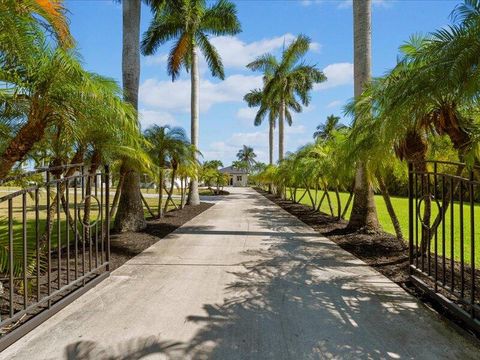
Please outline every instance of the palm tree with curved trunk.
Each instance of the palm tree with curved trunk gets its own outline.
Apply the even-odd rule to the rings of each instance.
[[[251,168],[256,162],[255,158],[257,157],[257,156],[254,151],[253,147],[243,145],[242,149],[239,150],[236,156],[237,156],[238,160],[247,164],[247,169],[249,172]]]
[[[300,35],[286,48],[285,48],[279,61],[271,54],[265,54],[259,57],[255,60],[247,65],[248,68],[254,71],[258,70],[264,72],[264,87],[263,92],[266,103],[274,104],[278,106],[279,129],[279,161],[283,160],[284,154],[284,125],[285,121],[292,123],[291,115],[287,111],[288,108],[298,113],[302,111],[302,106],[308,106],[310,102],[310,94],[314,84],[325,81],[326,77],[323,72],[317,69],[315,65],[308,65],[304,63],[303,59],[310,47],[310,39],[304,35]]]
[[[165,175],[166,169],[172,167],[172,163],[178,164],[180,162],[179,158],[183,155],[184,149],[189,146],[189,140],[183,128],[178,127],[162,126],[154,125],[146,130],[145,129],[144,135],[149,144],[148,144],[150,157],[154,160],[158,168],[158,176],[159,180],[158,185],[159,192],[158,207],[158,214],[159,218],[163,217],[164,211],[162,206],[163,200],[163,191],[165,184]]]
[[[222,61],[216,49],[211,43],[208,36],[234,35],[242,31],[236,12],[236,6],[228,0],[220,0],[210,7],[204,0],[178,0],[170,2],[157,10],[151,23],[142,40],[142,52],[146,55],[154,54],[160,45],[170,41],[175,42],[168,56],[168,72],[172,77],[173,81],[179,77],[182,65],[191,73],[191,142],[197,149],[199,145],[199,84],[198,55],[199,51],[203,54],[213,76],[218,77],[223,80],[225,76]],[[200,202],[198,190],[198,179],[191,179],[188,203],[197,206]]]
[[[340,122],[341,118],[332,114],[328,116],[325,123],[317,126],[313,136],[314,139],[327,140],[331,139],[335,131],[343,130],[348,127]]]
[[[354,37],[354,95],[356,99],[360,97],[365,88],[371,80],[371,0],[353,0],[353,7]],[[348,225],[349,228],[355,230],[363,228],[369,231],[377,231],[380,227],[377,214],[371,178],[367,166],[363,161],[359,161],[356,170],[354,192],[354,200],[352,205],[352,209]]]

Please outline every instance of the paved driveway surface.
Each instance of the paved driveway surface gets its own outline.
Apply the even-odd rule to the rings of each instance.
[[[0,355],[0,359],[176,359],[464,359],[480,359],[480,350],[472,341],[464,337],[396,285],[295,218],[251,189],[233,189],[232,194],[113,272],[109,278],[44,323]]]

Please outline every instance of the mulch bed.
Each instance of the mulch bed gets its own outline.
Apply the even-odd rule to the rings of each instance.
[[[141,232],[114,234],[111,235],[111,244],[110,248],[111,252],[110,265],[112,270],[117,268],[133,257],[137,255],[184,224],[214,205],[211,203],[202,203],[197,206],[188,206],[183,209],[167,212],[163,219],[152,219],[148,220],[146,229]]]
[[[429,306],[464,329],[462,322],[428,297],[414,286],[409,279],[409,257],[407,244],[393,235],[381,231],[373,234],[360,231],[353,232],[346,228],[348,222],[344,220],[338,220],[334,217],[313,210],[307,206],[282,199],[261,189],[255,189],[261,194],[323,235],[363,261],[397,284]],[[480,284],[480,275],[477,279],[477,289]],[[480,334],[469,332],[479,339]],[[446,292],[442,295],[449,296]]]
[[[345,250],[353,254],[395,282],[404,286],[408,279],[408,248],[405,243],[389,233],[381,232],[371,234],[360,231],[356,232],[346,229],[347,221],[343,220],[338,220],[334,217],[313,210],[309,207],[301,204],[293,203],[288,200],[283,200],[267,192],[257,189],[258,192],[290,213],[315,230],[336,243]]]

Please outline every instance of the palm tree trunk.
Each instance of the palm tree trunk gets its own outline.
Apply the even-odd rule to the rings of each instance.
[[[121,192],[117,213],[114,224],[114,230],[117,232],[138,231],[146,227],[146,223],[144,215],[140,189],[140,175],[133,170],[123,166],[122,172],[122,176],[124,176],[124,180]]]
[[[337,220],[340,220],[341,218],[342,211],[341,200],[338,187],[335,188],[335,192],[337,203]]]
[[[393,225],[396,233],[397,239],[402,240],[404,239],[399,221],[391,201],[390,195],[388,191],[388,189],[382,176],[377,174],[377,178],[382,195],[385,202],[386,207]]]
[[[163,209],[162,205],[163,199],[164,179],[165,175],[164,174],[164,170],[162,166],[163,165],[160,165],[159,176],[158,191],[159,195],[158,204],[158,217],[161,218],[163,217]]]
[[[47,121],[43,120],[35,120],[29,119],[25,125],[23,125],[14,138],[10,141],[0,157],[0,179],[6,178],[8,174],[17,161],[22,160],[28,152],[32,149],[35,144],[43,138],[47,125]]]
[[[354,196],[351,213],[348,225],[348,229],[357,230],[363,228],[368,231],[376,231],[380,228],[379,224],[376,209],[373,189],[370,183],[365,165],[361,163],[357,166],[354,192]]]
[[[176,174],[176,169],[174,168],[172,169],[172,173],[171,180],[170,189],[168,193],[168,197],[164,208],[164,212],[166,213],[168,208],[168,201],[171,200],[173,204],[174,202],[172,197],[174,188],[174,182]]]
[[[327,193],[325,189],[324,190],[324,191],[320,200],[317,207],[316,211],[322,212],[321,211],[321,207],[326,196],[326,192]]]
[[[124,179],[124,174],[120,174],[119,181],[117,185],[116,191],[112,202],[112,206],[110,212],[110,218],[113,219],[114,219],[116,214],[120,197],[121,191],[123,185]]]
[[[147,209],[147,210],[149,213],[153,218],[155,217],[155,213],[153,211],[150,207],[148,203],[143,195],[144,194],[141,194],[141,198],[143,203]]]
[[[334,216],[334,212],[330,196],[328,190],[326,190],[326,195],[327,201],[330,211],[330,213],[332,217]]]
[[[270,120],[269,125],[269,164],[272,165],[273,165],[273,161],[274,143],[274,129],[275,123],[274,125],[274,120]]]
[[[192,52],[191,77],[191,141],[197,150],[199,147],[199,83],[198,60],[198,55],[196,46],[193,46]],[[192,180],[191,178],[188,200],[188,205],[199,205],[200,201],[198,187],[198,180],[196,176]],[[198,159],[198,155],[199,154],[195,153],[195,158]]]
[[[285,111],[285,104],[284,100],[282,100],[281,105],[279,121],[279,155],[278,160],[280,161],[284,159],[284,131]]]
[[[341,213],[341,218],[344,219],[350,206],[350,204],[354,194],[354,189],[355,183],[353,182],[351,189],[349,193],[349,197],[348,198],[344,209],[343,210],[342,215]]]
[[[353,7],[354,29],[354,95],[357,99],[362,93],[364,88],[371,80],[371,0],[353,0]],[[348,227],[355,230],[363,228],[369,231],[378,231],[379,225],[373,190],[370,182],[366,164],[360,162],[357,166],[354,193],[354,199]]]
[[[138,95],[140,68],[140,50],[139,52],[141,0],[122,1],[123,11],[123,38],[122,67],[123,87],[126,101],[130,103],[137,111],[138,107]],[[122,166],[124,169],[124,180],[120,198],[117,216],[115,218],[114,228],[116,232],[137,231],[146,228],[146,223],[144,215],[140,191],[140,175],[128,164],[125,161]]]

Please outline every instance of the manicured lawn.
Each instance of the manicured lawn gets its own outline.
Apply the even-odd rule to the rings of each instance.
[[[404,237],[408,238],[408,198],[392,197],[392,203],[399,219]],[[395,232],[388,213],[382,195],[376,195],[375,197],[378,215],[381,226],[387,232],[394,234]],[[470,218],[470,206],[464,203],[464,258],[466,263],[471,263]],[[455,260],[460,261],[460,256],[461,239],[460,232],[460,207],[458,203],[454,204],[454,246]],[[477,269],[480,265],[480,205],[476,204],[474,208],[475,229],[474,229],[476,241],[475,244],[475,262]],[[446,257],[449,257],[451,253],[450,244],[451,246],[450,234],[451,224],[450,207],[446,213],[445,230]],[[438,232],[438,253],[443,255],[442,242],[442,226],[440,224]],[[330,195],[332,202],[332,206],[336,216],[337,204],[335,195],[332,191]],[[340,193],[341,205],[345,206],[349,193]],[[320,210],[326,213],[330,213],[327,201],[325,199]],[[312,206],[308,194],[302,199],[301,203],[307,205]],[[435,206],[432,206],[432,220],[436,217],[438,211]],[[297,200],[304,194],[304,189],[297,189]],[[316,198],[318,202],[322,196],[319,191]],[[434,252],[434,240],[430,249]],[[350,209],[346,218],[348,219],[350,213]],[[419,235],[421,231],[419,224]]]
[[[23,232],[22,211],[22,195],[14,197],[12,202],[13,218],[14,254],[19,258],[14,260],[19,262],[23,256],[23,243],[22,236]],[[35,204],[33,196],[27,194],[25,198],[26,202],[26,227],[28,251],[30,257],[35,256],[36,241]],[[56,249],[58,242],[58,232],[57,227],[60,226],[60,237],[62,247],[67,245],[67,230],[69,233],[69,241],[72,245],[74,241],[73,230],[67,225],[66,216],[62,209],[60,212],[60,221],[57,222],[56,214],[52,225],[51,238],[52,249]],[[4,201],[0,203],[0,255],[8,253],[8,201]],[[38,225],[40,238],[44,235],[46,227],[46,219],[47,215],[46,206],[46,193],[44,190],[39,193],[39,220]],[[97,220],[98,214],[98,206],[96,202],[92,202],[91,211],[91,222]],[[156,214],[157,211],[157,198],[146,198],[147,203]],[[69,195],[71,216],[74,217],[74,191],[70,190]],[[101,227],[92,227],[94,232],[98,231],[98,235],[100,238]],[[79,204],[81,196],[80,190],[77,195],[78,197],[77,204]],[[148,219],[150,215],[144,206],[145,215]],[[78,221],[78,231],[81,231],[80,219]],[[169,210],[175,208],[170,203]],[[8,194],[6,193],[0,193],[0,197]],[[180,199],[173,199],[178,204]],[[113,201],[113,194],[109,199]],[[111,219],[112,226],[115,219]],[[55,194],[52,190],[52,199]],[[83,211],[80,211],[80,215],[83,216]],[[4,264],[7,258],[8,257],[4,257]]]

